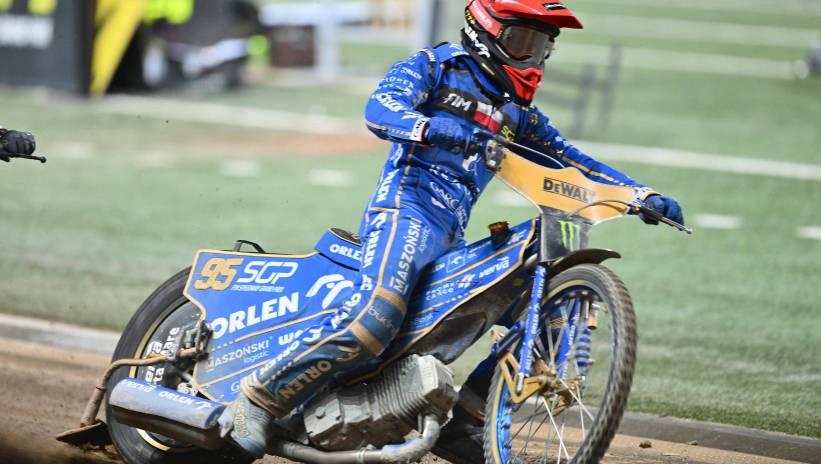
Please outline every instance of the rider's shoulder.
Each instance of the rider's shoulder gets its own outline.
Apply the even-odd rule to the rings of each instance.
[[[440,44],[430,48],[425,48],[414,54],[407,60],[401,63],[407,70],[408,66],[416,68],[426,66],[431,76],[440,76],[439,71],[452,65],[458,59],[462,57],[469,57],[468,53],[459,45],[446,42]]]
[[[443,42],[433,47],[424,49],[421,51],[426,55],[431,63],[443,64],[457,59],[464,56],[468,56],[468,54],[461,45],[448,42]]]

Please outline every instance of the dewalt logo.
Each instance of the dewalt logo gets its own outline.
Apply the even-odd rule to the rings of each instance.
[[[543,187],[544,191],[560,195],[585,203],[589,203],[593,201],[595,197],[595,192],[591,190],[572,184],[562,181],[548,178],[544,178],[544,182]]]

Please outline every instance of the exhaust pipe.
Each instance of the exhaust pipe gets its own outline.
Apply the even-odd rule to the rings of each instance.
[[[200,448],[212,450],[222,448],[225,444],[219,433],[218,419],[225,409],[225,405],[202,398],[185,394],[133,378],[125,378],[116,385],[108,398],[114,419],[125,425],[156,433]],[[387,445],[379,450],[365,450],[326,452],[297,443],[280,441],[273,444],[268,453],[303,462],[326,464],[393,464],[414,462],[420,459],[432,449],[440,436],[440,425],[435,415],[424,416],[421,436],[397,445]]]
[[[109,399],[114,419],[125,425],[160,434],[185,443],[202,448],[212,450],[221,448],[225,443],[220,437],[218,419],[226,407],[224,405],[202,398],[181,393],[177,391],[132,378],[125,378],[116,385],[110,394]]]
[[[423,423],[422,436],[398,445],[387,445],[379,450],[368,450],[325,452],[303,445],[291,442],[276,442],[269,451],[272,454],[291,459],[308,463],[325,464],[393,464],[416,462],[431,450],[438,440],[440,433],[440,425],[435,416],[425,416]]]

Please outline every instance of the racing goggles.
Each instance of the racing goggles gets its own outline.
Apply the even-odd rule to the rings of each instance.
[[[498,40],[498,42],[502,49],[512,58],[519,61],[527,61],[540,62],[548,58],[554,49],[556,34],[552,34],[525,26],[515,25],[505,26]]]

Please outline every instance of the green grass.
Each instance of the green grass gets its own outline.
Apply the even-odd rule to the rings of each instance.
[[[239,238],[254,240],[277,252],[308,251],[327,225],[356,229],[361,210],[372,190],[388,145],[353,155],[330,156],[310,137],[223,126],[102,114],[86,101],[0,88],[5,125],[33,130],[38,136],[39,151],[53,158],[45,165],[17,161],[0,167],[0,311],[120,330],[141,301],[168,276],[189,264],[198,248],[228,248]],[[646,227],[634,219],[604,224],[594,231],[592,245],[618,249],[625,259],[608,263],[630,287],[640,322],[639,362],[630,403],[631,410],[718,421],[821,438],[821,367],[819,288],[821,242],[795,237],[798,226],[820,226],[821,183],[624,164],[616,167],[680,200],[690,218],[696,213],[738,215],[744,220],[738,231],[699,230],[691,237],[663,227]],[[618,89],[611,127],[596,128],[592,117],[583,138],[603,142],[652,146],[820,165],[821,80],[791,81],[625,69]],[[320,114],[360,121],[368,90],[345,85],[287,86],[256,82],[243,92],[207,97],[207,102]],[[790,60],[799,55],[799,49],[637,39],[621,38],[628,47]],[[408,52],[402,46],[342,44],[344,64],[364,75],[377,75]],[[468,239],[482,238],[485,224],[503,219],[519,222],[534,213],[529,208],[501,208],[492,198],[503,186],[494,183],[475,211]],[[354,187],[343,189],[306,185],[307,172],[314,168],[349,170],[356,180]],[[237,179],[219,174],[222,159],[257,159],[261,176]],[[622,14],[708,20],[707,14],[676,9],[631,7]],[[572,114],[540,97],[538,104],[562,128],[567,126]],[[563,36],[568,43],[608,44],[610,39],[591,31]],[[485,340],[456,364],[460,379],[486,350]],[[811,28],[815,19],[778,17],[765,24]],[[713,18],[745,24],[764,23],[750,15],[730,17],[723,14]],[[572,72],[580,69],[557,61],[547,70]],[[278,144],[296,138],[300,150],[283,149]],[[605,14],[596,4],[579,10]],[[86,152],[91,159],[71,159]]]
[[[817,146],[821,146],[821,133],[816,127],[821,118],[821,107],[818,103],[818,96],[821,92],[821,79],[799,80],[777,80],[624,69],[616,94],[611,126],[604,128],[596,127],[599,93],[594,94],[583,138],[597,141],[671,148],[785,161],[818,162]],[[338,116],[361,120],[367,96],[366,92],[354,92],[337,86],[313,88],[272,88],[267,84],[256,84],[242,95],[217,97],[214,101],[232,104]],[[560,130],[568,127],[573,114],[569,109],[556,107],[548,98],[537,95],[536,104],[553,119]],[[551,72],[579,72],[579,66],[558,66],[547,70],[545,84],[550,86]],[[559,86],[567,92],[576,93],[575,87]],[[600,77],[605,69],[598,69]]]
[[[628,47],[679,52],[734,56],[738,57],[789,61],[803,59],[807,54],[807,47],[787,47],[767,45],[759,45],[701,42],[687,42],[671,39],[655,39],[648,41],[646,37],[623,36],[615,37],[593,30],[583,30],[566,33],[561,36],[558,43],[557,53],[561,53],[561,49],[564,44],[610,45],[616,43]]]
[[[693,21],[709,23],[725,23],[755,26],[818,29],[821,24],[821,18],[814,16],[789,15],[781,14],[776,10],[763,14],[758,11],[745,11],[741,9],[734,11],[707,11],[696,8],[672,8],[659,1],[656,5],[632,5],[628,2],[624,3],[577,0],[566,2],[567,6],[576,13],[584,24],[585,14],[593,14],[597,16],[613,15],[618,16],[631,16],[645,18],[650,22],[654,19]],[[709,39],[709,31],[694,31],[694,33]],[[720,1],[715,3],[720,6]]]

